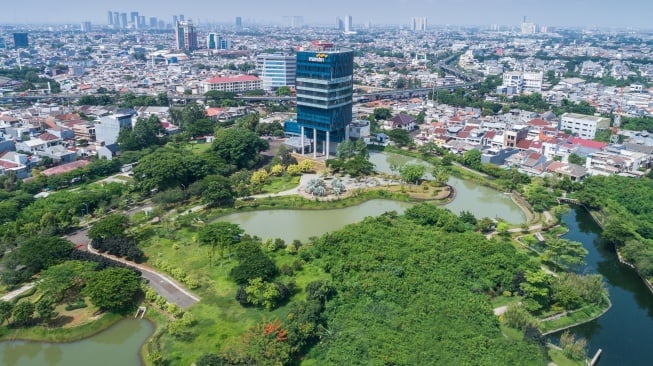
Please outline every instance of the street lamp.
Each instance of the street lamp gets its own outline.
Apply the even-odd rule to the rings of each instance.
[[[88,205],[87,203],[81,203],[85,206],[86,212],[86,214],[90,214],[89,210]]]

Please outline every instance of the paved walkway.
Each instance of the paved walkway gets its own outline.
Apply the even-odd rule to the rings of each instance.
[[[89,245],[90,241],[87,235],[88,228],[76,232],[65,237],[76,245],[79,250],[87,250],[91,252],[120,262],[137,269],[142,272],[142,278],[146,279],[150,286],[156,290],[158,294],[164,297],[168,302],[176,304],[183,308],[188,308],[201,299],[187,290],[183,286],[168,276],[159,272],[152,268],[143,264],[139,264],[120,258],[104,253],[100,253],[95,250]]]
[[[9,301],[13,299],[23,293],[29,290],[35,286],[34,282],[27,284],[18,289],[17,289],[6,294],[1,297],[0,300],[5,301]]]

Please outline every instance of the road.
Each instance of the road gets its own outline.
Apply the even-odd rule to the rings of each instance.
[[[146,265],[136,263],[104,253],[100,253],[94,250],[89,246],[90,240],[88,237],[88,232],[89,228],[84,228],[64,237],[75,244],[78,250],[87,250],[91,252],[123,263],[141,271],[143,279],[147,280],[148,284],[169,302],[174,303],[183,308],[188,308],[201,299],[187,290],[183,286],[168,276],[159,272],[152,268]],[[130,215],[148,208],[148,206],[134,208],[126,212]]]

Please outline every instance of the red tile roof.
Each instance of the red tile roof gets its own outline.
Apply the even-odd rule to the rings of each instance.
[[[215,77],[208,80],[205,82],[212,84],[226,83],[239,82],[258,81],[259,79],[258,77],[251,75],[239,75],[241,76],[231,77]]]
[[[8,169],[20,167],[21,165],[10,161],[4,160],[0,160],[0,168]]]
[[[89,164],[89,161],[83,160],[80,160],[66,164],[65,164],[44,170],[42,173],[47,176],[55,175],[64,173],[69,172],[78,168],[82,168]]]
[[[50,133],[45,132],[37,137],[44,141],[50,141],[57,140],[60,138]]]
[[[596,141],[583,139],[581,138],[574,137],[569,140],[569,142],[575,145],[579,145],[585,147],[599,150],[607,146],[607,143]]]
[[[527,125],[532,126],[542,126],[542,127],[551,125],[547,122],[541,119],[533,119],[527,123]]]

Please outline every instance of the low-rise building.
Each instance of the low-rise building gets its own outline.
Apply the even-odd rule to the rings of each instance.
[[[584,139],[594,139],[597,131],[606,129],[610,127],[610,118],[592,116],[574,113],[564,113],[561,118],[560,129],[571,131],[572,134],[575,134]]]
[[[262,89],[262,85],[261,81],[258,77],[251,75],[242,75],[234,77],[216,77],[203,81],[201,84],[202,93],[215,90],[216,91],[222,91],[227,92],[240,93],[255,90]]]

